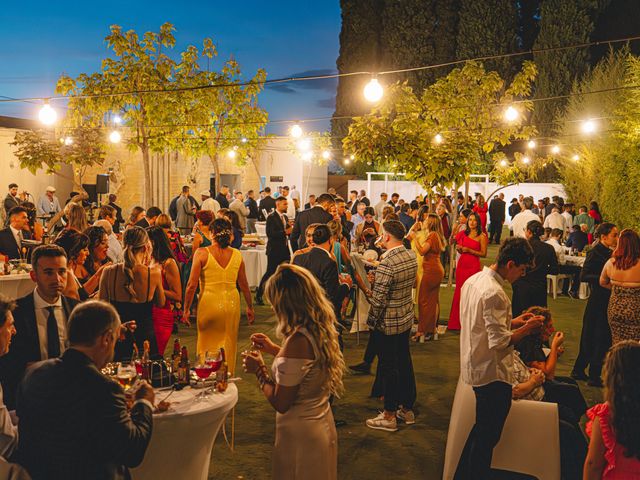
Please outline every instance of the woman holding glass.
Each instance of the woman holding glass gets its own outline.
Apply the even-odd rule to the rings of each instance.
[[[279,347],[264,334],[258,333],[251,336],[254,347],[258,350],[244,354],[243,366],[245,371],[256,375],[260,389],[276,412],[276,433],[271,476],[280,480],[337,480],[337,435],[329,401],[331,395],[339,395],[343,389],[342,377],[345,367],[343,357],[340,351],[333,307],[315,278],[309,271],[294,265],[282,264],[266,284],[265,294],[277,316],[277,335],[285,338]],[[264,362],[261,351],[274,356],[271,373]]]

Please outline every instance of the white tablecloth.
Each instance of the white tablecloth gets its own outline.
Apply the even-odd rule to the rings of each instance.
[[[575,265],[581,267],[585,264],[586,257],[581,256],[565,255],[565,260],[566,264],[573,265]]]
[[[250,288],[257,288],[263,275],[266,271],[267,267],[267,261],[266,250],[252,249],[240,250],[244,261],[246,274]]]
[[[259,236],[264,237],[266,237],[266,222],[257,222],[255,226],[256,226],[256,230]]]
[[[238,397],[237,386],[231,383],[224,394],[214,393],[208,401],[194,402],[194,396],[202,390],[188,388],[174,392],[168,400],[172,405],[168,412],[154,415],[152,437],[142,464],[131,471],[134,480],[160,480],[183,479],[206,480],[208,476],[213,445],[219,430],[227,415],[237,403]],[[161,400],[169,393],[165,392],[156,392],[157,401]]]
[[[29,273],[21,273],[23,274],[5,275],[0,276],[0,293],[12,299],[17,299],[30,293],[35,289],[35,284],[31,279]]]

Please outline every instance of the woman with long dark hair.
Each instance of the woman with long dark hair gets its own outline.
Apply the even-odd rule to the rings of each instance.
[[[124,256],[124,262],[110,266],[106,268],[100,282],[99,298],[113,304],[118,312],[123,323],[131,321],[136,321],[136,329],[126,340],[117,344],[115,359],[119,361],[130,358],[134,342],[142,355],[144,341],[148,340],[150,344],[150,355],[155,358],[159,357],[152,317],[152,305],[163,307],[166,301],[160,268],[151,268],[152,248],[147,232],[143,228],[135,226],[127,229],[123,234]]]
[[[135,206],[131,212],[127,223],[126,228],[129,228],[134,226],[140,221],[145,218],[146,212],[144,208],[139,206]]]
[[[113,263],[107,256],[108,246],[108,237],[105,231],[102,227],[93,226],[88,228],[82,233],[88,237],[89,243],[87,247],[88,253],[83,263],[74,266],[74,271],[75,275],[82,285],[89,296],[93,295],[97,291],[101,276],[105,268]],[[66,232],[63,230],[60,235],[62,235]],[[75,228],[70,230],[75,232]]]
[[[527,309],[532,306],[547,307],[547,274],[558,274],[558,263],[556,254],[554,248],[540,239],[544,234],[544,228],[541,222],[537,220],[532,220],[527,223],[525,235],[531,246],[534,252],[534,264],[527,268],[525,275],[520,279],[513,283],[512,312],[514,318],[518,316]]]
[[[590,204],[588,215],[594,219],[594,222],[596,226],[602,223],[602,216],[600,212],[598,203],[596,201],[592,201]]]
[[[87,300],[89,295],[84,287],[77,277],[75,272],[83,265],[89,255],[89,239],[86,234],[79,233],[74,230],[69,229],[62,231],[60,235],[56,238],[55,243],[64,249],[67,256],[67,282],[62,294],[67,297],[82,301]]]
[[[640,475],[640,370],[640,344],[636,341],[623,341],[612,347],[607,356],[604,375],[606,402],[592,407],[587,413],[590,420],[585,427],[590,438],[590,444],[584,467],[584,480],[638,479]]]
[[[242,239],[244,235],[243,230],[241,227],[238,214],[234,211],[224,208],[219,210],[216,214],[218,218],[224,218],[231,224],[232,228],[232,234],[230,246],[235,249],[239,249],[242,245]]]
[[[220,347],[224,347],[231,374],[235,371],[238,332],[240,316],[240,298],[237,286],[241,289],[246,302],[248,323],[252,324],[254,320],[254,313],[251,294],[246,276],[244,263],[240,251],[230,247],[233,234],[232,226],[227,220],[218,218],[212,222],[210,228],[213,238],[212,246],[198,249],[195,253],[190,277],[186,288],[183,318],[183,323],[190,325],[189,317],[190,309],[198,284],[200,285],[200,293],[198,301],[197,318],[198,335],[197,340],[197,354],[217,351]]]
[[[181,311],[182,293],[182,286],[179,268],[170,246],[168,239],[163,229],[157,225],[146,229],[152,246],[150,267],[159,267],[161,272],[162,284],[165,293],[166,301],[163,306],[152,305],[152,317],[159,355],[163,356],[167,344],[171,335],[176,317],[176,312]]]
[[[571,374],[574,379],[581,380],[587,380],[589,385],[602,387],[601,375],[604,358],[611,345],[611,332],[608,322],[607,312],[611,291],[600,286],[599,280],[605,264],[609,259],[618,242],[618,230],[613,223],[601,223],[596,230],[597,240],[587,255],[580,276],[581,282],[588,282],[591,290],[584,313],[580,343],[580,349]],[[588,365],[589,369],[588,377],[584,372]]]
[[[611,295],[608,307],[608,320],[612,336],[613,345],[623,340],[631,340],[640,341],[640,261],[640,238],[634,230],[624,229],[619,236],[617,247],[605,265],[600,278],[600,286],[611,290]]]
[[[483,232],[480,217],[477,212],[468,212],[466,224],[466,228],[458,233],[455,240],[456,244],[456,250],[460,255],[457,263],[455,275],[456,279],[456,284],[448,325],[448,330],[460,330],[461,326],[460,321],[460,299],[462,287],[468,278],[481,271],[480,258],[486,256],[488,240],[487,235]]]

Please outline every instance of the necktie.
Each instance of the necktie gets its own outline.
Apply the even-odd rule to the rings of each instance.
[[[49,313],[47,321],[47,342],[48,358],[56,358],[60,356],[60,340],[58,330],[57,320],[55,316],[55,307],[51,306],[47,307]]]
[[[23,236],[23,235],[22,231],[19,231],[18,234],[18,246],[21,251],[22,246]]]

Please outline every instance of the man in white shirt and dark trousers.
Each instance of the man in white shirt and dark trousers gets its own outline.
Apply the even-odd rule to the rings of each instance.
[[[476,420],[467,440],[454,478],[458,480],[467,479],[482,480],[491,478],[491,462],[494,447],[499,441],[511,405],[514,362],[513,345],[525,337],[537,332],[542,327],[543,317],[524,314],[512,320],[511,315],[511,303],[503,288],[505,282],[513,283],[525,274],[527,266],[533,262],[534,254],[528,242],[521,238],[509,238],[501,246],[495,263],[469,278],[462,288],[460,310],[461,325],[460,348],[461,379],[472,386],[476,397]]]

